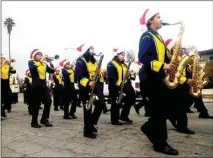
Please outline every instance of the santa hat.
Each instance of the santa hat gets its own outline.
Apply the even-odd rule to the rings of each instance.
[[[30,72],[30,70],[28,68],[25,73],[26,77]]]
[[[60,65],[61,66],[63,67],[68,63],[70,62],[66,59],[64,60],[59,63]]]
[[[123,49],[114,48],[113,51],[114,53],[115,51],[116,55],[120,54],[121,52],[125,52],[125,50]]]
[[[171,52],[171,50],[174,46],[176,41],[172,39],[168,39],[165,41],[165,45]]]
[[[59,66],[55,68],[55,71],[60,71],[61,70],[61,66]]]
[[[83,44],[76,48],[77,50],[78,51],[82,53],[82,54],[86,52],[92,45],[87,44]]]
[[[139,61],[137,61],[136,64],[140,66],[141,65],[143,64]]]
[[[147,29],[147,27],[146,27],[148,23],[149,20],[155,15],[159,13],[160,12],[158,12],[154,10],[146,9],[144,13],[143,13],[141,18],[140,19],[140,25],[142,26],[142,30]]]
[[[30,59],[34,59],[35,55],[40,52],[40,53],[42,52],[38,49],[34,49],[31,53],[30,55]]]

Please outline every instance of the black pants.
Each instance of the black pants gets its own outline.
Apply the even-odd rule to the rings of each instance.
[[[8,109],[8,107],[10,104],[10,98],[9,89],[10,91],[9,83],[9,79],[8,81],[6,80],[2,80],[1,78],[1,116],[5,116],[6,115],[5,113],[5,109]]]
[[[84,133],[92,133],[94,126],[95,125],[97,125],[99,119],[103,109],[104,104],[103,104],[101,100],[98,100],[94,102],[95,106],[93,107],[89,110],[86,109],[85,104],[86,106],[88,99],[89,101],[89,89],[85,88],[80,88],[80,93],[79,91],[80,95],[79,93],[80,97],[80,99],[83,103],[84,122]],[[97,97],[101,98],[100,96]],[[93,111],[91,110],[94,109]]]
[[[194,104],[195,108],[197,108],[198,112],[203,113],[208,112],[207,108],[206,108],[202,99],[202,94],[200,97],[194,98],[194,102],[195,106]]]
[[[27,90],[24,90],[23,94],[24,100],[25,105],[27,102]]]
[[[33,104],[32,97],[32,91],[31,87],[28,87],[26,90],[26,97],[25,95],[26,99],[27,102],[26,102],[28,106],[28,113],[31,114],[32,114],[32,102]],[[40,106],[40,105],[39,104],[39,106]]]
[[[76,91],[74,88],[75,87],[64,87],[63,94],[64,111],[64,117],[68,117],[69,116],[69,112],[70,114],[74,114],[76,112],[76,108],[78,104],[77,92]],[[71,108],[70,108],[70,103],[72,103],[71,106]],[[70,113],[69,111],[69,107],[70,109]]]
[[[167,98],[168,94],[167,88],[163,82],[163,80],[153,75],[154,76],[149,76],[146,80],[141,83],[142,85],[140,86],[145,88],[143,89],[146,93],[149,99],[149,103],[151,104],[151,113],[150,117],[147,122],[143,125],[144,128],[148,133],[151,139],[153,144],[156,146],[164,146],[168,143],[166,142],[167,138],[167,130],[166,119],[168,118],[168,114],[170,110],[169,105],[168,107],[168,102]]]
[[[44,103],[44,107],[42,116],[41,120],[47,120],[49,119],[50,111],[51,104],[52,102],[48,87],[45,85],[41,85],[43,86],[38,86],[32,87],[32,119],[31,124],[36,124],[38,123],[38,119],[39,109],[41,102]]]
[[[135,93],[134,89],[131,84],[132,83],[128,83],[124,85],[124,92],[126,95],[126,96],[123,101],[124,101],[124,105],[122,110],[121,113],[120,118],[124,119],[128,118],[130,113],[131,108],[132,104],[133,106],[135,102]]]
[[[56,85],[54,89],[53,90],[53,94],[54,104],[54,108],[57,109],[58,109],[58,105],[59,107],[61,103],[61,99],[62,95],[61,97],[62,91],[62,86],[60,85]]]

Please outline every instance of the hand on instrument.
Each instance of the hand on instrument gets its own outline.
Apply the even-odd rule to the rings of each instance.
[[[95,82],[94,81],[90,81],[89,84],[90,87],[93,88],[95,87]]]
[[[191,87],[195,87],[196,85],[196,81],[192,79],[188,79],[187,84],[191,86]]]
[[[43,61],[47,59],[49,57],[46,55],[41,57],[41,61]]]
[[[175,74],[175,65],[171,64],[166,64],[165,62],[163,69],[168,71],[169,74]]]

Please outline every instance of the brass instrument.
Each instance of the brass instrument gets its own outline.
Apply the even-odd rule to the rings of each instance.
[[[123,99],[126,95],[123,90],[125,84],[128,78],[129,74],[129,69],[131,65],[131,63],[135,61],[135,55],[132,50],[128,50],[130,51],[127,51],[127,55],[128,63],[127,69],[124,78],[123,76],[123,81],[121,82],[121,86],[119,94],[116,100],[116,103],[119,104],[121,103]]]
[[[92,107],[93,104],[94,106],[94,102],[98,99],[97,95],[94,94],[95,87],[91,88],[91,93],[89,95],[89,101],[86,103],[85,108],[86,106],[86,110],[90,110]],[[100,72],[102,63],[104,56],[102,52],[98,55],[101,55],[99,61],[98,60],[96,71],[94,76],[92,80],[92,81],[96,82],[94,83],[96,84],[100,76]]]
[[[179,79],[181,76],[184,69],[183,66],[186,66],[188,61],[190,61],[189,57],[185,56],[187,57],[183,58],[181,62],[179,64],[178,58],[180,55],[181,50],[181,46],[182,38],[184,30],[184,26],[183,22],[177,22],[179,23],[170,24],[166,23],[162,23],[162,25],[175,25],[179,24],[181,25],[180,30],[177,41],[176,41],[173,52],[170,62],[170,64],[175,65],[176,71],[176,73],[171,75],[169,74],[167,74],[164,80],[165,84],[169,87],[168,88],[172,89],[176,88],[179,84]],[[173,76],[174,74],[174,78]]]
[[[53,61],[59,59],[59,55],[55,55],[54,57],[48,57],[48,56],[44,59],[48,62]]]

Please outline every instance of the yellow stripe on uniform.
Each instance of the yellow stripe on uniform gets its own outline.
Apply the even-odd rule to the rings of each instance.
[[[1,78],[5,80],[8,79],[9,79],[9,65],[6,65],[6,64],[2,66],[1,69]]]
[[[85,87],[86,87],[88,82],[89,82],[89,79],[85,78],[84,78],[80,80],[80,84]]]
[[[39,62],[41,61],[34,61],[34,63],[37,67],[37,71],[39,76],[39,79],[44,80],[46,79],[46,64],[44,63]]]

